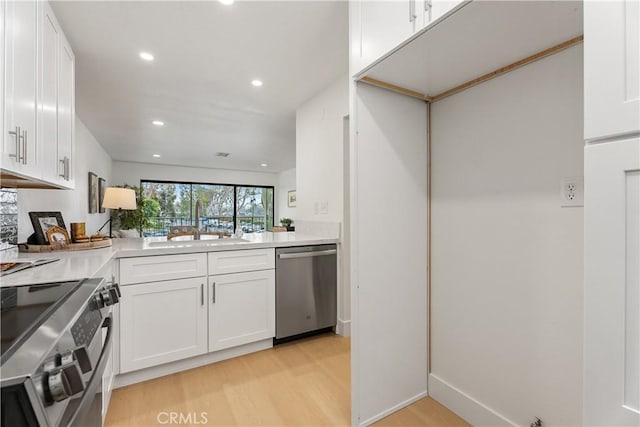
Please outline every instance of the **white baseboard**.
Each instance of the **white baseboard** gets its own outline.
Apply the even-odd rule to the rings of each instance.
[[[273,347],[273,339],[268,339],[248,344],[198,356],[140,370],[117,375],[114,381],[114,389],[183,371],[195,368],[239,356],[267,349]]]
[[[364,421],[360,421],[360,426],[368,426],[405,407],[427,396],[427,390],[402,402]]]
[[[351,320],[343,321],[345,320],[338,319],[336,327],[336,333],[343,336],[347,337],[351,336]]]
[[[430,374],[428,384],[430,397],[437,401],[474,426],[516,426],[516,424],[492,409],[451,385],[434,374]]]

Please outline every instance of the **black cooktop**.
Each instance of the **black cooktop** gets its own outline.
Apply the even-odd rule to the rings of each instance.
[[[0,356],[1,365],[25,339],[46,320],[51,313],[76,289],[81,285],[79,281],[9,287],[0,288],[0,339],[1,343]]]

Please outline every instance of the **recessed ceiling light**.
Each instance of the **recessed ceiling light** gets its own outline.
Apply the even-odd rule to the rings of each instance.
[[[220,3],[224,5],[232,5],[234,2],[234,0],[219,0]]]
[[[264,84],[263,83],[261,80],[255,79],[251,81],[251,84],[256,87],[260,87]]]
[[[265,163],[263,163],[259,165],[262,167],[266,167],[269,165]]]
[[[140,58],[146,61],[152,61],[154,60],[154,56],[150,53],[146,52],[140,52],[140,55],[139,53]]]
[[[153,154],[154,159],[155,158],[158,158],[162,156],[159,154]]]
[[[151,122],[153,123],[151,124],[158,126],[164,126],[164,122],[159,120],[155,120]]]

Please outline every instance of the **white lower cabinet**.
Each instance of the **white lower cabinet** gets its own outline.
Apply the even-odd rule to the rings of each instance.
[[[215,351],[274,337],[275,333],[275,270],[266,270],[213,276],[209,277],[209,351]]]
[[[120,372],[124,373],[195,356],[207,352],[207,300],[206,277],[201,277],[125,286],[121,286],[122,297],[120,305],[120,329],[121,349]]]

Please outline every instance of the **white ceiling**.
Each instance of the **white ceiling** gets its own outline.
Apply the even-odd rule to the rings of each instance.
[[[348,70],[348,29],[347,2],[309,1],[283,2],[237,2],[230,6],[221,5],[218,1],[200,2],[118,2],[114,1],[72,2],[56,1],[52,6],[76,55],[76,110],[81,119],[113,158],[119,160],[216,168],[277,172],[295,167],[295,109]],[[153,53],[155,60],[147,63],[138,57],[141,50]],[[249,82],[257,78],[265,81],[261,88],[254,88]],[[163,120],[165,124],[162,128],[151,124],[152,120]],[[216,152],[231,152],[228,158],[215,157]]]

